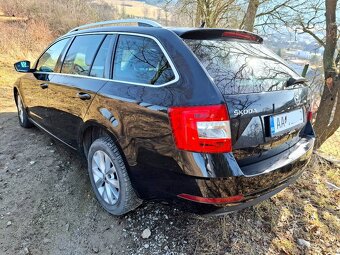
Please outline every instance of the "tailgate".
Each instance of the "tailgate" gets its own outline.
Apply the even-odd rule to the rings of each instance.
[[[231,120],[231,129],[233,145],[233,153],[240,166],[250,164],[255,162],[275,155],[295,145],[301,138],[299,134],[301,130],[306,124],[306,114],[308,107],[308,96],[309,90],[305,87],[281,91],[235,95],[225,95],[224,97],[227,104]]]

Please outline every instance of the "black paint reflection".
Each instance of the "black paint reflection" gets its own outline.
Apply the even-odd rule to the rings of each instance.
[[[246,42],[244,43],[232,41],[186,40],[186,42],[200,60],[216,84],[223,94],[229,94],[252,93],[267,91],[274,91],[283,89],[287,81],[290,77],[297,77],[299,76],[280,61],[272,52],[260,44]]]

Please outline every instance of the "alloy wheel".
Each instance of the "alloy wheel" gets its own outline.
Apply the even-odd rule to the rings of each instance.
[[[19,95],[17,97],[17,103],[18,113],[21,123],[23,123],[24,119],[24,111],[21,99]]]
[[[118,200],[120,191],[118,175],[115,167],[110,158],[104,151],[99,150],[94,153],[92,160],[92,173],[95,186],[98,192],[102,198],[107,204],[112,205],[116,204]]]

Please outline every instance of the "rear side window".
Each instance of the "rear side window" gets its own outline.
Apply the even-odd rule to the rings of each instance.
[[[224,94],[256,93],[266,91],[272,91],[284,89],[286,82],[291,77],[296,78],[300,77],[294,71],[284,64],[282,60],[262,44],[236,41],[216,40],[188,40],[184,40],[206,69],[219,89]]]
[[[174,73],[165,55],[156,42],[150,38],[140,36],[120,35],[116,50],[114,64],[113,79],[123,81],[142,84],[157,85],[161,85],[169,82],[175,79]]]
[[[90,76],[95,77],[103,78],[104,77],[104,73],[107,56],[111,55],[109,53],[110,42],[112,37],[111,35],[110,35],[106,37],[103,43],[102,43],[98,52],[93,63],[90,73]]]
[[[103,39],[104,39],[105,35],[88,35],[84,36],[77,36],[74,40],[67,53],[63,63],[61,72],[69,74],[88,75],[91,66],[96,53],[99,46]]]
[[[38,61],[37,68],[36,66],[37,71],[42,72],[55,72],[55,68],[59,58],[63,50],[69,39],[64,39],[55,43],[42,55]]]

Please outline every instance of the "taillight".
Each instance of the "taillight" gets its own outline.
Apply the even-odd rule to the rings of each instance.
[[[307,121],[312,121],[313,117],[313,112],[312,111],[308,111],[307,114]]]
[[[237,39],[246,40],[254,41],[262,43],[263,39],[260,37],[254,34],[251,34],[247,32],[243,31],[227,31],[222,33],[222,37],[228,37]]]
[[[218,153],[231,152],[232,147],[231,144],[231,136],[229,116],[225,105],[213,105],[211,106],[201,106],[179,107],[173,107],[169,108],[169,115],[175,142],[178,149],[204,153]]]

